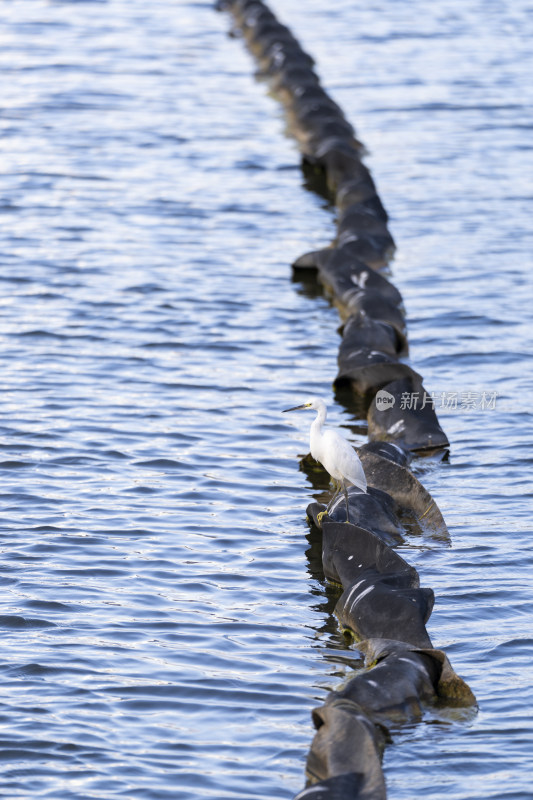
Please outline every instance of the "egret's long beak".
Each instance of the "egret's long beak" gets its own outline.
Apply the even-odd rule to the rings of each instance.
[[[284,413],[297,410],[305,409],[309,407],[309,404],[304,404],[291,408],[283,410],[282,413]]]

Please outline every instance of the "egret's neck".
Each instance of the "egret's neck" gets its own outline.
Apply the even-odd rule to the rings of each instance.
[[[317,445],[319,444],[322,432],[322,428],[326,419],[327,410],[325,405],[321,405],[317,410],[317,414],[310,427],[310,442],[312,455],[314,455],[313,451],[316,450]]]

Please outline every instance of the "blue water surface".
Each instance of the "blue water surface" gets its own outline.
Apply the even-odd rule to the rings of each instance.
[[[345,642],[332,615],[333,600],[310,561],[304,508],[315,493],[297,460],[307,449],[307,417],[282,418],[280,410],[320,393],[330,404],[330,418],[356,445],[365,441],[365,426],[333,399],[339,315],[318,292],[291,280],[291,260],[330,241],[335,230],[333,209],[304,187],[296,144],[287,136],[281,108],[254,78],[255,65],[241,42],[227,35],[231,20],[200,0],[110,0],[106,2],[26,1],[2,3],[0,336],[2,345],[0,486],[1,504],[0,795],[6,798],[228,800],[290,798],[304,786],[304,763],[313,734],[310,711],[361,662],[359,652]],[[529,797],[533,744],[531,540],[531,300],[532,53],[533,19],[527,2],[380,2],[367,6],[272,0],[272,7],[315,57],[319,73],[369,149],[367,160],[390,216],[398,249],[391,276],[406,300],[412,362],[432,392],[498,396],[494,407],[436,409],[452,445],[449,463],[419,462],[413,468],[438,501],[450,529],[450,544],[414,536],[400,549],[438,598],[427,629],[477,695],[479,712],[429,711],[420,723],[396,729],[383,761],[390,799],[523,800]]]

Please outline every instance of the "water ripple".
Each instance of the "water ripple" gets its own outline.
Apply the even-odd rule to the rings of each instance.
[[[4,4],[3,103],[0,117],[7,168],[0,179],[2,360],[0,621],[4,636],[0,795],[25,798],[122,797],[175,800],[292,797],[304,784],[304,761],[313,733],[309,710],[362,663],[340,634],[308,541],[303,509],[316,492],[297,463],[308,447],[304,423],[282,419],[280,410],[308,394],[330,395],[338,344],[338,314],[314,287],[292,282],[289,264],[302,253],[328,244],[334,228],[331,209],[303,187],[294,143],[284,136],[279,109],[251,77],[251,62],[239,43],[226,36],[227,20],[206,4],[184,1],[176,14],[164,3],[131,2],[42,4]],[[391,798],[526,798],[532,699],[526,677],[530,654],[530,452],[524,434],[529,423],[527,354],[531,349],[527,263],[530,222],[528,111],[531,18],[525,5],[390,4],[380,12],[343,0],[332,9],[317,1],[271,3],[317,58],[320,73],[372,152],[368,161],[391,218],[399,249],[392,275],[406,302],[412,360],[433,391],[499,391],[495,409],[470,413],[445,408],[441,421],[452,443],[450,463],[413,465],[442,509],[451,532],[451,548],[417,539],[405,545],[408,559],[438,596],[429,629],[480,698],[481,713],[467,722],[445,712],[396,733],[385,757]],[[339,405],[331,405],[331,418],[358,444],[366,434]]]

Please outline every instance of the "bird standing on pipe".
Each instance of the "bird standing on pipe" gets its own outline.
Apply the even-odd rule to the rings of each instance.
[[[323,430],[323,426],[326,419],[327,411],[326,405],[321,398],[313,398],[296,407],[284,410],[284,413],[297,410],[311,409],[316,410],[317,414],[310,427],[310,448],[312,457],[323,465],[333,480],[336,490],[326,509],[327,514],[342,489],[345,495],[347,520],[349,523],[349,502],[346,482],[353,484],[366,494],[367,488],[367,482],[362,464],[351,444],[336,431],[332,430]]]

